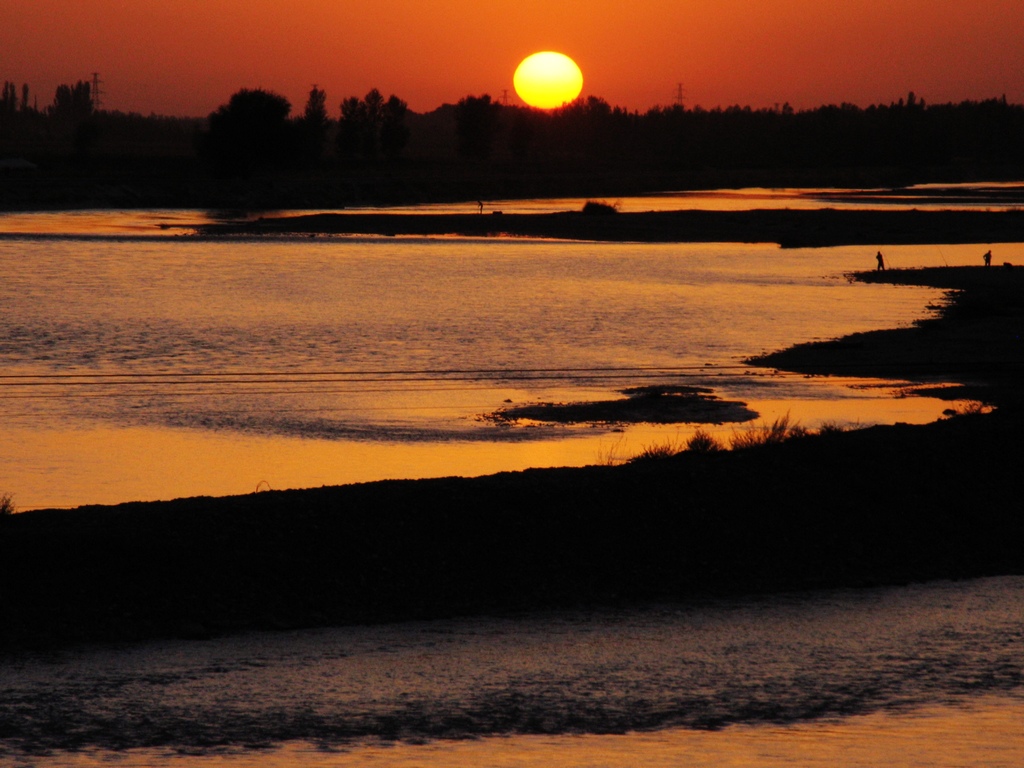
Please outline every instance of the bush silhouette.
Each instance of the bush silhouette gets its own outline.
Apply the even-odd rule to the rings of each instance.
[[[796,423],[791,421],[788,413],[779,417],[772,422],[749,427],[742,431],[733,433],[730,443],[733,450],[740,450],[769,445],[776,445],[794,438],[804,437],[808,435],[808,430]]]
[[[615,205],[601,201],[587,200],[582,209],[582,213],[589,215],[606,215],[618,213],[618,209]]]
[[[697,429],[686,444],[686,450],[698,453],[712,453],[724,450],[724,446],[712,435],[702,429]]]

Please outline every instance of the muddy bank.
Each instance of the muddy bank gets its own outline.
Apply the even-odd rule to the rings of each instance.
[[[1024,572],[1024,521],[1015,502],[1024,491],[1019,465],[1020,424],[994,416],[964,416],[927,427],[898,426],[801,439],[780,446],[714,454],[692,454],[624,466],[531,471],[478,478],[386,482],[340,487],[19,514],[0,525],[0,607],[4,616],[0,642],[6,649],[55,647],[71,642],[175,637],[196,638],[250,629],[283,629],[598,604],[616,604],[837,586],[854,586]]]
[[[836,340],[804,344],[748,360],[755,365],[812,374],[831,374],[906,379],[926,385],[937,382],[960,382],[960,390],[946,390],[948,397],[974,397],[999,404],[1003,411],[1019,411],[1022,399],[1021,380],[1024,375],[1024,267],[950,267],[859,272],[853,277],[864,282],[930,286],[948,291],[937,316],[918,321],[912,329],[880,330],[854,334]]]
[[[495,161],[480,163],[414,156],[396,162],[342,165],[328,163],[321,167],[287,172],[258,172],[245,179],[213,178],[187,146],[182,154],[101,153],[89,158],[47,153],[25,155],[39,167],[31,171],[0,173],[0,211],[149,208],[273,211],[454,202],[563,197],[614,199],[670,190],[738,189],[743,187],[872,190],[900,189],[912,184],[1018,180],[1023,170],[1003,164],[912,169],[898,168],[804,168],[738,169],[673,167],[662,162],[597,164],[567,160],[532,163]],[[1013,203],[1000,198],[994,205]],[[885,202],[885,191],[875,193]]]
[[[421,236],[455,235],[485,237],[512,236],[622,242],[772,242],[787,247],[820,247],[840,245],[988,243],[1024,241],[1024,209],[999,212],[975,211],[828,210],[680,211],[588,215],[579,210],[545,214],[427,214],[417,215],[345,213],[261,218],[252,222],[206,226],[199,229],[203,235],[345,234],[350,235]]]
[[[483,416],[483,420],[499,425],[512,425],[525,421],[564,424],[594,423],[613,424],[638,423],[662,424],[685,423],[719,424],[747,422],[759,416],[742,402],[720,400],[711,389],[700,387],[645,386],[620,390],[621,398],[612,400],[560,403],[546,402],[509,406]]]
[[[0,519],[0,647],[7,649],[54,647],[74,642],[213,635],[257,628],[305,627],[581,605],[693,599],[704,596],[1024,573],[1024,518],[1017,503],[1024,491],[1020,462],[1022,349],[1019,341],[1024,303],[1017,274],[976,269],[891,272],[861,279],[920,281],[955,290],[941,317],[914,327],[803,347],[760,360],[762,364],[798,370],[899,376],[927,383],[931,377],[952,377],[998,408],[993,415],[966,414],[921,427],[900,425],[800,438],[781,445],[608,466],[504,473],[488,477],[384,482],[339,487],[23,513]]]

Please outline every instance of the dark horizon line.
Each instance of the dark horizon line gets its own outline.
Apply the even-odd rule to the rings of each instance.
[[[925,109],[941,106],[945,107],[988,102],[1002,102],[1008,106],[1024,108],[1024,102],[1018,103],[1009,101],[1005,92],[997,96],[930,102],[917,96],[917,91],[909,90],[907,95],[888,102],[875,102],[864,106],[850,101],[826,102],[813,107],[799,108],[792,107],[788,101],[776,102],[771,106],[756,107],[738,102],[707,107],[700,104],[687,105],[682,103],[658,104],[642,109],[633,109],[613,104],[597,94],[582,94],[572,101],[551,109],[540,109],[525,104],[505,103],[488,92],[478,94],[468,93],[459,98],[488,96],[495,102],[505,107],[544,113],[555,113],[575,103],[585,103],[593,98],[606,103],[613,110],[618,110],[629,115],[645,115],[657,110],[669,111],[678,108],[688,111],[714,112],[735,109],[757,112],[785,112],[787,107],[795,114],[809,113],[830,107],[853,108],[863,111],[874,108],[885,108],[915,104]],[[206,120],[213,111],[198,115],[160,113],[152,110],[147,114],[132,110],[124,111],[116,109],[95,109],[97,113],[132,115],[151,118],[190,120]],[[446,108],[454,108],[458,103],[445,101],[432,109],[421,112],[410,108],[409,112],[416,115],[425,116]],[[242,86],[231,93],[243,90],[256,90],[280,94],[272,88]]]

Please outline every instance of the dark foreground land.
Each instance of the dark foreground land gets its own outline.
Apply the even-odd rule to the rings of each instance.
[[[630,601],[699,599],[703,596],[889,583],[1024,572],[1021,374],[1024,370],[1024,269],[978,268],[864,273],[859,279],[926,284],[958,291],[941,316],[909,329],[882,331],[785,351],[758,361],[763,365],[813,373],[839,372],[963,382],[961,392],[998,406],[994,413],[961,415],[926,426],[900,425],[804,437],[774,446],[636,462],[623,466],[528,471],[477,478],[385,482],[330,488],[26,513],[0,518],[0,649],[53,647],[71,642],[193,637],[258,628],[285,628]]]

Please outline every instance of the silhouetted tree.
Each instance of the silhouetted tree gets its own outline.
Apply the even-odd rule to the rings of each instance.
[[[371,161],[381,153],[390,158],[397,156],[404,148],[410,135],[405,121],[408,110],[407,103],[392,94],[386,102],[380,92],[375,87],[361,100],[357,97],[349,97],[342,102],[337,142],[339,155],[348,158],[359,156]]]
[[[361,153],[366,157],[372,159],[377,156],[379,149],[379,133],[383,118],[383,111],[384,99],[380,91],[375,88],[370,90],[363,99],[362,106],[362,112],[364,119]]]
[[[595,160],[602,160],[619,154],[623,149],[621,143],[628,127],[628,115],[622,109],[614,109],[604,100],[595,96],[590,96],[585,99],[578,99],[554,111],[551,116],[560,139],[562,154],[579,155]]]
[[[342,102],[337,139],[338,155],[345,158],[360,156],[374,157],[376,153],[376,127],[374,123],[376,118],[372,111],[372,105],[376,103],[375,95],[379,98],[379,93],[374,89],[362,100],[355,96],[347,98]]]
[[[349,97],[342,101],[340,108],[340,115],[336,140],[338,157],[349,158],[358,154],[361,144],[360,136],[362,129],[360,117],[361,100],[357,97]]]
[[[465,157],[481,159],[488,157],[491,153],[498,128],[501,105],[492,101],[490,95],[486,94],[478,97],[466,96],[457,103],[455,116],[456,126],[457,152]]]
[[[73,123],[77,123],[89,117],[93,111],[93,101],[91,95],[91,84],[85,81],[79,81],[73,86],[63,84],[57,87],[52,105],[49,110],[50,116],[57,120]]]
[[[309,94],[302,118],[307,122],[326,127],[329,120],[326,107],[326,92],[314,85]]]
[[[538,111],[516,107],[507,110],[512,116],[507,129],[507,136],[509,152],[514,159],[521,161],[527,159],[536,136],[538,120],[542,119]]]
[[[407,103],[392,94],[383,106],[379,137],[381,150],[386,157],[393,159],[401,154],[409,140],[410,132],[405,123],[408,107]]]
[[[296,120],[301,148],[302,160],[308,164],[316,163],[321,158],[325,141],[330,124],[330,120],[326,107],[326,92],[314,85],[309,94],[303,115]]]
[[[282,167],[296,160],[298,146],[297,131],[288,118],[292,106],[285,97],[262,89],[242,89],[233,95],[227,104],[220,107],[208,117],[208,130],[200,138],[200,154],[215,173],[228,176],[244,176],[261,167]]]
[[[17,97],[15,84],[5,80],[3,87],[2,96],[0,96],[0,115],[9,117],[14,114],[17,108]]]

